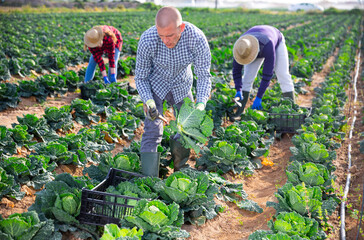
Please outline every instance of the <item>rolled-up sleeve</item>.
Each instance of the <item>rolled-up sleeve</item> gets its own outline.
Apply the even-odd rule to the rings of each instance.
[[[197,78],[197,83],[196,87],[197,93],[196,99],[197,97],[197,102],[202,102],[206,104],[207,101],[209,97],[211,90],[211,79],[210,81],[211,76],[210,72],[211,60],[211,54],[209,46],[206,38],[204,37],[200,39],[200,44],[195,46],[195,53],[194,51],[195,58],[193,63],[194,67],[194,73],[196,74]]]
[[[152,66],[151,53],[151,48],[145,43],[147,42],[143,40],[143,36],[142,36],[139,42],[137,52],[136,62],[135,77],[135,81],[136,87],[140,96],[141,96],[143,102],[145,102],[150,99],[153,99],[152,95],[151,88],[148,77],[151,71]]]

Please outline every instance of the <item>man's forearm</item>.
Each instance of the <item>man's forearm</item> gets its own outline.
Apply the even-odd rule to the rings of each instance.
[[[148,81],[144,79],[138,79],[136,76],[135,81],[136,87],[141,98],[143,102],[145,102],[149,100],[149,99],[153,99],[151,88],[151,87]]]
[[[210,77],[206,77],[203,79],[197,80],[197,94],[196,98],[197,102],[201,102],[205,104],[207,102],[211,92],[211,84]]]

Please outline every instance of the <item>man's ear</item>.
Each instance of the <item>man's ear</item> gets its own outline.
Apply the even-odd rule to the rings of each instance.
[[[181,34],[184,30],[185,28],[185,24],[183,21],[182,24],[180,26]]]

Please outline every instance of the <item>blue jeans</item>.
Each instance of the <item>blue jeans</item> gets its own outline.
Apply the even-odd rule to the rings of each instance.
[[[93,79],[94,77],[96,66],[97,64],[92,54],[91,55],[88,66],[87,67],[85,75],[85,79],[84,82],[87,82]],[[117,76],[117,68],[118,60],[120,56],[120,52],[119,49],[115,48],[115,72]],[[108,76],[110,79],[110,68],[109,66],[108,72]]]

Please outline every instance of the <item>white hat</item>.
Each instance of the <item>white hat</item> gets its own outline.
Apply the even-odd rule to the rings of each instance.
[[[257,38],[251,35],[242,35],[235,43],[233,49],[233,56],[234,58],[239,64],[244,65],[249,64],[255,60],[258,54],[259,50],[259,43]]]
[[[84,36],[84,41],[85,45],[91,48],[93,48],[99,46],[103,39],[104,35],[102,28],[98,26],[96,26],[87,31],[85,35]]]

